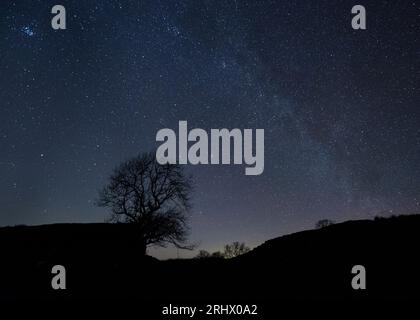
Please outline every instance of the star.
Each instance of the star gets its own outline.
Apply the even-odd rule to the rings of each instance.
[[[32,27],[28,26],[24,26],[21,28],[21,32],[25,35],[24,36],[28,37],[32,37],[36,34],[35,33]]]

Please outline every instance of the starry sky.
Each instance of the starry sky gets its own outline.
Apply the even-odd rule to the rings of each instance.
[[[420,211],[420,44],[420,3],[415,1],[311,1],[235,0],[67,1],[5,0],[0,2],[0,225],[37,224],[64,222],[102,222],[109,216],[107,211],[94,205],[97,192],[105,183],[112,169],[123,160],[157,147],[156,132],[163,128],[178,129],[178,121],[187,119],[189,128],[259,128],[265,130],[265,170],[261,176],[244,176],[244,166],[185,166],[186,171],[194,176],[196,185],[191,216],[191,241],[212,252],[233,241],[244,241],[251,247],[277,236],[313,227],[317,219],[328,218],[338,221]],[[67,11],[67,30],[52,30],[50,9],[56,4],[63,4]],[[351,25],[351,7],[363,3],[367,12],[367,30],[352,30]],[[155,251],[156,256],[169,257],[175,255],[173,249]],[[182,258],[194,254],[181,252]]]

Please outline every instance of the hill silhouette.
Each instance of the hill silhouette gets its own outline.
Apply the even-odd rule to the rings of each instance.
[[[194,301],[228,300],[247,301],[260,301],[278,299],[373,299],[418,298],[420,294],[420,265],[417,258],[420,239],[420,214],[382,219],[350,221],[314,230],[299,232],[270,240],[246,254],[229,260],[215,258],[160,261],[148,256],[142,256],[138,250],[136,229],[134,225],[122,224],[61,224],[37,226],[0,227],[1,258],[0,271],[0,300],[27,299],[140,299],[154,301],[176,301],[188,299]],[[67,290],[56,291],[51,288],[51,267],[58,264],[65,266],[67,274]],[[351,270],[354,265],[362,265],[366,268],[367,290],[353,290],[351,286]]]

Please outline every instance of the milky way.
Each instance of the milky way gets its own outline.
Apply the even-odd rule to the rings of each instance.
[[[187,171],[195,177],[196,187],[191,222],[191,240],[205,249],[213,250],[230,241],[244,241],[253,246],[275,236],[312,227],[318,219],[327,218],[339,221],[385,214],[417,212],[420,206],[420,97],[419,4],[414,1],[366,3],[367,30],[352,30],[351,24],[352,1],[153,1],[65,1],[67,13],[67,30],[53,30],[50,25],[52,1],[1,1],[0,6],[0,181],[1,225],[104,221],[109,213],[93,205],[98,189],[103,186],[112,168],[124,159],[157,147],[156,132],[163,128],[177,128],[179,120],[186,120],[191,128],[260,128],[265,130],[265,169],[261,176],[243,176],[243,169],[232,166],[186,166]]]

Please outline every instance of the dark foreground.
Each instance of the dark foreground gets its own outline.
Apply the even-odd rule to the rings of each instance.
[[[14,301],[22,299],[65,303],[70,300],[99,299],[114,300],[109,303],[128,303],[123,301],[138,301],[149,306],[156,306],[156,312],[160,312],[165,305],[190,304],[229,303],[267,305],[293,300],[346,300],[361,301],[415,299],[420,298],[420,265],[418,260],[420,239],[420,215],[413,215],[386,219],[351,221],[334,225],[321,229],[296,233],[270,240],[247,254],[235,259],[204,259],[159,261],[150,257],[140,257],[137,251],[135,227],[128,225],[91,224],[71,224],[0,228],[1,261],[0,268],[0,300]],[[53,264],[66,266],[67,290],[52,290],[51,285]],[[353,290],[351,284],[352,277],[351,270],[354,265],[363,265],[366,269],[366,290]]]

